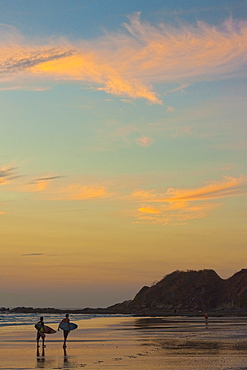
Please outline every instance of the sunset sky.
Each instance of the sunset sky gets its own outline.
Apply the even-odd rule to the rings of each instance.
[[[53,0],[0,0],[0,223],[1,237],[0,306],[66,307],[70,308],[105,307],[134,297],[143,285],[149,285],[175,270],[212,268],[224,279],[247,266],[246,223],[247,214],[246,137],[247,97],[246,79],[247,71],[247,9],[245,0]]]

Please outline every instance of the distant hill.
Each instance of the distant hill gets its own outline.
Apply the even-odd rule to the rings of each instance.
[[[242,270],[236,273],[231,277],[229,279],[225,280],[226,294],[227,298],[226,300],[229,306],[235,306],[247,309],[247,269],[242,269]]]
[[[174,315],[172,314],[200,315],[206,312],[217,315],[247,315],[247,269],[243,269],[227,279],[223,279],[213,270],[207,269],[196,271],[192,270],[182,271],[175,271],[167,275],[157,283],[150,287],[144,286],[136,295],[133,300],[129,300],[106,308],[88,308],[73,310],[65,310],[50,308],[17,307],[12,309],[1,307],[0,312],[21,313],[59,313],[98,314],[122,314],[145,315],[155,316],[158,315]]]
[[[190,270],[188,271],[176,271],[166,276],[160,281],[151,287],[145,286],[138,292],[133,300],[127,301],[108,307],[109,311],[121,313],[148,314],[153,313],[176,312],[191,312],[191,313],[211,311],[240,311],[247,310],[247,269],[243,269],[227,279],[222,279],[214,270],[206,269],[197,271]]]

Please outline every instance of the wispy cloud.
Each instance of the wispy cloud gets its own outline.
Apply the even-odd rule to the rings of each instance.
[[[62,177],[64,176],[62,176],[58,175],[60,176],[55,176],[43,177],[35,179],[34,179],[29,183],[37,183],[41,181],[50,181],[58,179]]]
[[[55,194],[51,194],[51,199],[56,200],[80,200],[97,199],[101,199],[109,197],[110,195],[107,190],[104,186],[96,185],[88,185],[75,184],[65,187],[61,188],[57,190]]]
[[[145,214],[145,213],[148,214],[159,214],[163,211],[162,210],[154,207],[140,207],[138,211]]]
[[[41,200],[54,201],[68,201],[85,200],[92,199],[90,200],[108,198],[113,196],[113,192],[109,190],[107,185],[101,182],[92,182],[92,178],[87,180],[78,178],[72,178],[62,175],[49,175],[37,177],[34,177],[27,182],[27,176],[16,175],[15,173],[16,167],[5,166],[0,169],[0,185],[12,184],[8,188],[7,186],[5,191],[16,194],[19,193],[32,194],[32,197],[36,197]],[[18,178],[22,178],[22,181],[13,181]],[[6,212],[0,212],[0,214],[4,214]]]
[[[10,34],[6,33],[0,42],[0,79],[2,83],[14,82],[18,85],[26,84],[26,81],[32,82],[43,81],[55,82],[59,80],[79,82],[111,94],[134,99],[143,98],[152,103],[160,104],[161,100],[154,88],[155,83],[174,83],[181,87],[196,81],[224,78],[243,73],[242,66],[247,62],[247,47],[246,40],[247,22],[235,23],[231,19],[217,27],[200,22],[196,26],[181,25],[178,29],[165,24],[153,25],[147,22],[141,21],[140,14],[135,14],[129,17],[129,21],[120,32],[112,34],[106,33],[99,39],[89,41],[83,40],[74,43],[61,39],[36,43],[30,40],[25,40],[15,32]]]
[[[34,191],[42,191],[46,189],[48,184],[49,183],[55,180],[59,179],[64,176],[47,176],[49,177],[44,177],[33,179],[27,186],[27,187],[31,192]]]
[[[62,182],[58,183],[56,181],[66,176],[57,175],[55,176],[46,176],[33,179],[27,184],[20,186],[19,189],[22,192],[38,193],[42,194],[42,199],[51,200],[55,200],[59,201],[64,200],[75,200],[98,199],[105,198],[110,195],[104,185],[93,184],[86,184],[78,182],[73,182],[73,179],[67,179],[66,183]]]
[[[46,63],[60,59],[63,59],[70,56],[72,54],[72,50],[66,50],[55,48],[43,47],[38,50],[31,47],[23,48],[20,46],[15,45],[15,48],[8,47],[2,48],[1,64],[0,69],[0,74],[9,78],[12,74],[16,74],[26,70],[29,70],[34,67],[41,64]],[[15,54],[12,52],[15,51]]]
[[[163,194],[158,194],[153,191],[136,191],[131,196],[142,204],[138,209],[136,216],[138,220],[143,220],[165,224],[184,221],[191,219],[206,217],[209,211],[218,208],[221,204],[215,201],[229,197],[240,196],[246,193],[246,178],[224,178],[224,180],[220,182],[213,182],[203,187],[191,189],[180,189],[170,188]]]
[[[166,193],[168,197],[155,200],[157,202],[171,202],[169,203],[178,202],[184,202],[205,200],[209,200],[218,198],[222,198],[230,196],[242,195],[243,190],[242,186],[245,182],[243,178],[234,178],[226,177],[223,182],[216,183],[212,183],[201,188],[193,189],[179,189],[169,188]]]
[[[222,205],[220,204],[206,204],[202,204],[195,206],[188,204],[182,208],[181,205],[177,209],[167,206],[159,207],[152,209],[151,207],[151,213],[149,208],[139,208],[135,215],[137,222],[143,222],[143,221],[156,224],[165,225],[173,224],[179,225],[187,223],[190,220],[203,218],[208,216],[209,212],[216,209]]]
[[[126,27],[139,46],[133,55],[132,59],[132,63],[136,62],[141,78],[146,77],[153,81],[164,81],[192,80],[197,79],[201,80],[210,76],[216,78],[229,73],[236,71],[239,66],[245,64],[247,60],[246,51],[247,46],[245,41],[247,29],[247,23],[235,23],[230,19],[218,27],[208,25],[202,22],[198,22],[196,26],[189,26],[187,25],[176,28],[163,24],[156,26],[140,21],[139,15],[130,16],[130,23]],[[131,56],[127,54],[126,59]]]
[[[15,179],[19,177],[20,176],[16,175],[15,174],[16,167],[15,167],[4,166],[0,168],[0,185],[5,185],[9,183]]]

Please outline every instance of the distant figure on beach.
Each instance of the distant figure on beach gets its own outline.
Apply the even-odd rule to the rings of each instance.
[[[208,327],[208,315],[206,312],[204,316],[205,321],[205,325],[207,329]]]
[[[40,321],[36,324],[40,326],[40,328],[37,332],[37,337],[36,339],[37,343],[37,347],[39,347],[39,341],[41,337],[42,341],[43,348],[45,348],[45,334],[44,330],[45,332],[43,317],[40,317]]]
[[[69,314],[66,314],[65,317],[60,323],[58,327],[58,332],[59,330],[59,326],[63,323],[68,323],[68,330],[63,330],[64,339],[63,348],[66,348],[66,343],[68,335],[70,331],[69,329],[70,327],[70,323]]]

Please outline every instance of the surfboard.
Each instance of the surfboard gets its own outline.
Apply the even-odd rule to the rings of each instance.
[[[69,331],[74,330],[78,327],[78,325],[74,323],[62,322],[64,323],[60,323],[59,328],[65,331]]]
[[[35,324],[36,331],[37,330],[41,332],[43,332],[47,334],[52,334],[56,333],[56,331],[50,327],[46,325],[44,325],[44,331],[42,325],[40,324]]]

